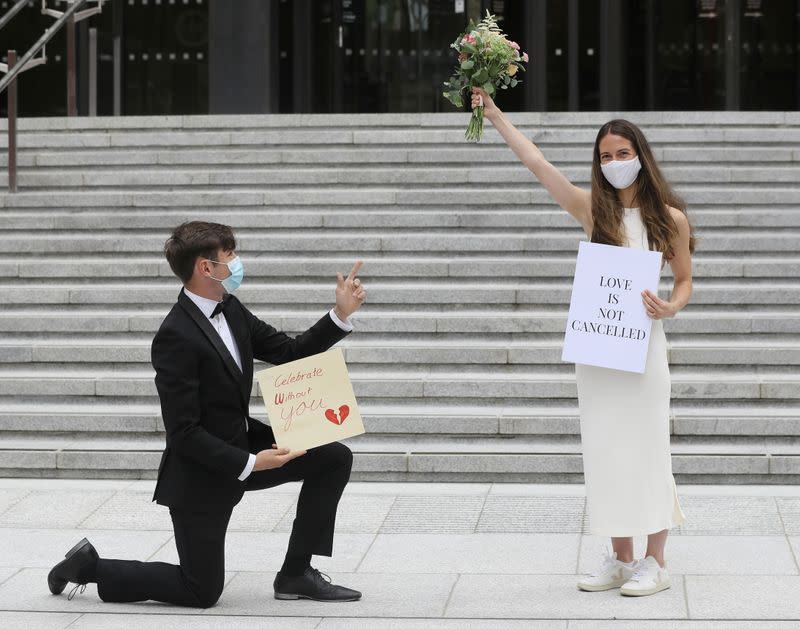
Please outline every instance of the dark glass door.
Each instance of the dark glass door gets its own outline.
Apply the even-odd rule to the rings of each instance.
[[[441,85],[449,76],[456,61],[448,46],[467,23],[466,2],[460,3],[453,0],[332,0],[313,3],[311,18],[315,35],[315,60],[312,66],[312,110],[319,112],[396,112],[449,111],[449,105],[441,97]]]

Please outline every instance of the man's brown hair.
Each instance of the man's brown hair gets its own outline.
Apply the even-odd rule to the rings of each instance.
[[[174,229],[164,246],[164,252],[171,269],[184,284],[191,279],[195,263],[198,257],[215,260],[218,250],[231,251],[236,250],[236,241],[232,229],[228,226],[216,223],[198,221],[184,222]]]

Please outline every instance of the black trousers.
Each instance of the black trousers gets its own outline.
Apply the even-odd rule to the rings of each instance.
[[[233,506],[210,512],[199,512],[170,509],[180,564],[100,559],[97,570],[98,594],[105,602],[130,602],[152,600],[184,606],[206,608],[214,605],[222,593],[224,582],[224,550],[226,533]],[[303,481],[287,553],[295,555],[331,555],[332,551],[336,512],[341,495],[349,479],[352,463],[352,452],[341,443],[332,443],[309,451],[281,468],[251,473],[246,482],[246,491],[260,490],[293,481]],[[257,444],[262,449],[271,445]]]

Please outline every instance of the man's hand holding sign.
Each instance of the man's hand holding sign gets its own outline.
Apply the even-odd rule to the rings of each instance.
[[[273,444],[273,449],[258,452],[255,470],[279,466],[306,453],[307,449],[363,433],[363,425],[341,350],[335,349],[326,352],[267,369],[256,374],[277,444]],[[347,276],[337,273],[335,316],[345,322],[366,300],[366,291],[357,275],[363,263],[358,260]]]

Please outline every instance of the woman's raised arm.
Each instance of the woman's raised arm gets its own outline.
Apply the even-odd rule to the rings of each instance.
[[[511,123],[484,90],[473,87],[472,108],[479,106],[481,97],[483,99],[484,115],[498,131],[515,154],[543,185],[556,203],[578,220],[586,233],[590,235],[592,230],[591,207],[591,195],[590,191],[577,187],[568,180],[565,175],[546,159],[541,150]]]

